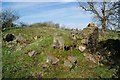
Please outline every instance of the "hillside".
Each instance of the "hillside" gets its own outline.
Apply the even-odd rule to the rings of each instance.
[[[21,28],[11,29],[4,32],[2,34],[3,38],[6,34],[10,33],[15,34],[13,35],[17,36],[20,34],[22,34],[27,41],[27,42],[26,46],[22,47],[24,46],[20,44],[16,44],[12,46],[8,46],[8,44],[7,43],[3,41],[2,48],[2,59],[3,63],[2,64],[3,68],[2,72],[3,74],[3,78],[43,78],[101,78],[110,78],[115,71],[115,69],[114,68],[110,69],[106,65],[100,66],[97,65],[88,61],[86,61],[82,53],[77,49],[75,49],[71,51],[65,51],[57,49],[54,49],[52,46],[54,33],[56,33],[56,32],[63,36],[63,37],[65,41],[65,45],[67,45],[71,44],[69,37],[70,30],[66,30],[48,27],[24,27],[26,28]],[[64,66],[64,61],[68,59],[67,58],[68,56],[72,56],[77,58],[77,63],[75,67],[71,70],[69,70],[69,67]],[[45,65],[47,56],[53,56],[59,59],[59,61],[57,65],[48,64],[46,69],[43,68],[43,65]],[[30,57],[28,54],[29,51],[33,51],[33,50],[38,53],[34,56]],[[36,36],[38,36],[39,37],[35,39]],[[78,43],[79,45],[79,42]]]

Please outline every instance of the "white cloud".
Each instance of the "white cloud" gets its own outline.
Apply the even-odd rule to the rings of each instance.
[[[74,5],[67,6],[67,7],[65,6],[61,7],[51,8],[47,10],[44,10],[45,8],[43,7],[52,7],[50,6],[54,7],[53,5],[57,6],[55,5],[58,4],[67,4],[65,3],[52,3],[54,4],[46,3],[31,3],[27,4],[23,2],[23,3],[18,5],[18,4],[13,5],[13,7],[17,8],[15,9],[21,9],[21,11],[24,7],[24,11],[28,11],[25,9],[29,8],[30,8],[30,9],[32,13],[26,13],[25,15],[21,16],[19,21],[24,21],[22,22],[30,23],[41,22],[41,21],[43,22],[47,20],[48,21],[52,21],[56,23],[65,24],[67,28],[68,27],[73,28],[78,28],[82,29],[89,23],[89,19],[91,16],[91,15],[84,13],[83,12],[81,9]],[[37,10],[37,11],[34,9],[37,9],[34,5],[38,5],[39,9],[39,11]],[[85,19],[87,21],[85,21],[81,19]],[[33,10],[37,12],[34,12],[31,10]],[[34,8],[32,9],[31,8],[32,6]],[[42,11],[43,10],[43,13]]]
[[[32,15],[24,16],[24,18],[36,18],[43,17],[41,18],[49,17],[53,17],[56,16],[54,17],[58,16],[61,17],[65,15],[68,15],[70,13],[66,13],[68,9],[69,9],[69,10],[74,8],[75,7],[70,7],[68,8],[63,8],[51,10],[48,10],[42,13],[41,11],[41,13],[37,13]]]
[[[41,3],[28,3],[28,4],[23,2],[23,3],[20,4],[18,3],[8,6],[3,7],[5,6],[1,6],[4,8],[9,8],[18,10],[19,9],[27,8],[35,5],[40,4]]]
[[[57,20],[57,18],[60,19],[66,19],[64,18],[73,19],[82,18],[86,18],[91,17],[91,15],[84,13],[83,13],[79,11],[81,9],[74,7],[67,7],[63,8],[51,10],[46,11],[42,13],[43,12],[34,14],[33,15],[23,16],[23,18],[54,18],[54,16]],[[84,15],[83,16],[83,14],[84,14]]]
[[[14,3],[10,5],[2,6],[2,8],[6,8],[10,9],[8,8],[15,10],[19,11],[17,10],[22,9],[23,9],[27,8],[25,9],[29,8],[27,9],[31,8],[35,8],[35,6],[39,6],[39,8],[42,8],[56,5],[60,4],[64,4],[66,3],[62,2],[51,4],[48,2],[49,3],[43,2],[33,2],[35,3],[29,2],[21,2],[19,3],[20,2],[16,3],[14,5]]]
[[[84,13],[80,12],[79,9],[80,8],[72,7],[64,7],[66,8],[62,8],[53,10],[45,11],[47,12],[32,14],[34,15],[23,16],[23,19],[33,19],[34,18],[35,19],[40,18],[45,19],[46,17],[48,21],[49,20],[53,21],[57,23],[63,24],[67,25],[65,26],[71,28],[76,28],[83,29],[85,26],[86,28],[86,26],[89,22],[89,20],[85,20],[87,21],[85,22],[84,23],[80,21],[82,17],[82,19],[87,19],[91,17],[93,15],[91,15]],[[72,20],[77,20],[75,19],[79,19],[80,22],[79,23],[74,21],[72,23]],[[67,22],[65,21],[67,18]],[[54,20],[51,19],[55,18],[54,19]],[[35,22],[30,22],[33,23]]]

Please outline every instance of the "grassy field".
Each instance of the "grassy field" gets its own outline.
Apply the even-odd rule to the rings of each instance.
[[[105,66],[99,66],[90,62],[86,61],[82,53],[77,49],[76,49],[72,51],[64,51],[52,48],[53,38],[54,33],[59,33],[63,36],[64,36],[66,46],[67,45],[69,45],[71,43],[69,39],[69,35],[67,35],[71,32],[69,30],[65,30],[53,28],[43,27],[28,27],[24,28],[21,28],[11,29],[4,32],[2,34],[3,38],[6,34],[11,33],[16,35],[16,36],[20,33],[24,35],[24,36],[29,42],[29,44],[25,47],[20,50],[15,50],[21,45],[18,45],[18,44],[12,47],[8,47],[5,42],[3,42],[2,47],[2,62],[3,69],[2,67],[3,78],[27,78],[32,77],[37,78],[41,76],[41,77],[46,78],[100,78],[98,77],[106,78],[110,78],[115,71],[115,69],[108,69],[108,67],[104,65]],[[69,68],[64,66],[64,60],[66,60],[68,56],[73,56],[77,57],[78,60],[77,65],[74,69],[70,71]],[[59,60],[58,65],[50,65],[49,63],[49,68],[46,70],[43,69],[42,66],[46,61],[46,57],[49,55],[52,55],[60,59]],[[37,55],[33,57],[29,57],[26,53],[31,50],[35,50],[38,54]],[[41,37],[35,40],[34,39],[35,36],[39,36]]]

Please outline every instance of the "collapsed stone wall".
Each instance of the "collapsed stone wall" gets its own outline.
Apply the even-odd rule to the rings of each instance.
[[[80,36],[81,36],[81,45],[79,46],[79,50],[82,52],[84,52],[85,59],[88,61],[92,61],[92,62],[97,64],[100,65],[99,63],[101,58],[100,56],[96,54],[98,45],[98,40],[99,36],[98,27],[94,25],[96,24],[93,23],[89,23],[86,28],[83,29]]]
[[[86,51],[92,54],[96,52],[98,44],[98,38],[99,34],[98,31],[98,27],[96,27],[94,23],[89,23],[87,27],[83,29],[80,36],[81,36],[81,45],[79,46],[79,50],[83,52],[84,51]]]

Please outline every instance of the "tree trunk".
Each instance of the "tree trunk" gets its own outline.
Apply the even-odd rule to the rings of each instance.
[[[102,25],[102,30],[103,36],[106,30],[106,26],[104,25]]]
[[[102,36],[104,37],[106,29],[106,20],[104,16],[103,15],[102,24]]]
[[[106,14],[105,16],[106,4],[105,6],[106,2],[104,0],[103,4],[102,13],[103,17],[102,15],[102,36],[104,37],[105,36],[106,26]]]

